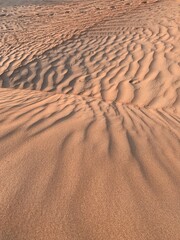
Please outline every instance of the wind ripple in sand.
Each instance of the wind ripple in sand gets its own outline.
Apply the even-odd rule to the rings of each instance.
[[[88,29],[52,49],[52,39],[49,40],[50,51],[41,46],[41,33],[38,41],[37,52],[39,48],[45,53],[35,57],[30,51],[16,51],[17,44],[7,55],[1,57],[0,78],[1,85],[0,92],[0,138],[1,170],[0,175],[2,190],[0,196],[0,239],[35,240],[65,239],[82,240],[86,239],[135,240],[179,240],[180,193],[179,189],[180,181],[179,175],[180,169],[179,134],[180,130],[179,103],[179,29],[178,2],[161,1],[155,4],[144,4],[135,10],[125,14],[120,14],[112,8],[116,13],[90,27],[87,16]]]
[[[178,106],[179,76],[180,74],[178,57],[180,52],[179,44],[179,36],[178,25],[175,20],[168,21],[165,17],[159,19],[159,23],[154,25],[148,23],[146,15],[136,11],[135,17],[132,12],[123,20],[123,15],[100,24],[78,37],[74,37],[58,47],[46,52],[41,58],[35,59],[28,61],[28,55],[22,57],[17,61],[15,57],[12,59],[8,59],[2,63],[1,71],[2,87],[8,87],[47,91],[92,97],[106,101],[124,103],[128,104],[131,103],[138,106],[146,106],[154,108],[174,107],[176,109]],[[130,24],[129,19],[136,19],[139,14],[144,26],[139,26],[138,22],[134,22],[132,27],[121,27],[122,21],[125,26]],[[158,4],[156,4],[157,9],[155,13],[153,12],[154,8],[149,10],[155,15],[154,20],[160,14]],[[171,10],[173,15],[177,15],[176,5],[172,5]]]
[[[74,239],[85,239],[88,230],[88,239],[115,239],[131,238],[138,239],[163,239],[179,238],[177,234],[179,227],[178,221],[179,217],[177,203],[180,193],[178,189],[179,167],[177,160],[179,149],[179,118],[174,111],[166,110],[153,110],[114,103],[107,103],[101,100],[70,95],[58,95],[26,90],[19,90],[1,89],[0,119],[1,125],[0,140],[1,164],[1,178],[4,179],[1,195],[1,213],[2,239],[6,239],[12,236],[24,236],[28,239],[51,239],[53,234],[60,236],[64,239],[71,239],[71,233]],[[159,226],[153,223],[159,221]],[[166,229],[163,233],[159,229]],[[112,236],[107,227],[111,229]],[[169,222],[173,222],[173,227]]]

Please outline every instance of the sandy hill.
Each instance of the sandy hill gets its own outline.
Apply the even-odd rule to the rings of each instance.
[[[179,1],[159,0],[160,1],[125,0],[99,1],[91,0],[62,2],[30,2],[17,1],[16,4],[0,1],[0,137],[0,240],[149,240],[180,240],[180,147],[179,143],[180,131],[180,40],[180,32]]]

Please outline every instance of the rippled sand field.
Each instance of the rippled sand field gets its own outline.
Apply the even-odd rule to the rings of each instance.
[[[42,1],[34,0],[4,1],[0,0],[0,240],[180,240],[180,60],[180,0],[151,0],[147,1],[139,0],[97,0]]]

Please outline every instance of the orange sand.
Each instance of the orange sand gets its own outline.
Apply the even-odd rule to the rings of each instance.
[[[156,1],[126,0],[74,1],[63,3],[51,3],[31,4],[20,1],[17,6],[12,6],[10,1],[0,7],[0,213],[0,240],[180,240],[180,147],[179,143],[180,127],[180,65],[179,61],[180,49],[180,34],[179,1],[160,0]]]

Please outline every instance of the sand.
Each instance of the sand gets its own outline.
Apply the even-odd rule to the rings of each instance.
[[[127,0],[121,1],[117,0],[53,1],[19,1],[0,1],[0,207],[0,240],[180,240],[180,123],[180,43],[180,19],[179,15],[180,1],[164,0],[155,1]]]

